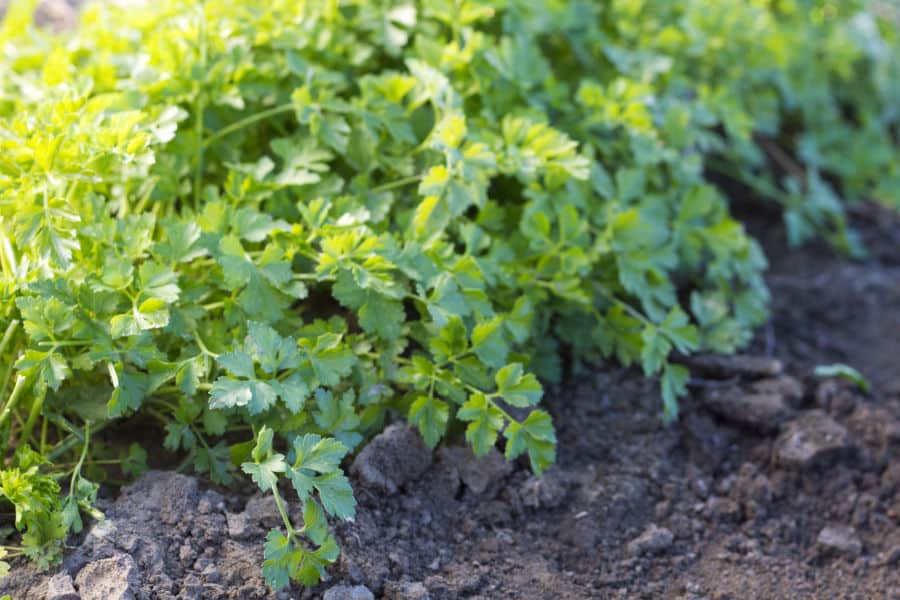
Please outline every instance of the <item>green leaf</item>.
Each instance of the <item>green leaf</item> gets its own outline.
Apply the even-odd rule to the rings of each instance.
[[[216,362],[230,374],[237,377],[250,378],[255,378],[255,372],[253,359],[248,355],[240,350],[228,353],[222,354],[216,357]]]
[[[663,370],[663,374],[661,380],[661,389],[663,401],[663,407],[664,411],[663,415],[665,423],[670,423],[678,418],[678,398],[686,393],[687,389],[687,383],[690,377],[688,369],[680,365],[666,364]]]
[[[196,453],[194,463],[194,469],[202,473],[209,473],[211,481],[220,485],[228,485],[233,481],[229,447],[223,442],[219,442],[215,446],[209,447],[198,447]],[[245,471],[259,484],[260,473],[254,474],[249,471]]]
[[[158,263],[151,261],[143,263],[139,270],[139,279],[142,293],[146,298],[159,300],[166,304],[170,304],[177,301],[180,293],[177,273],[170,268]]]
[[[322,430],[330,432],[352,451],[362,440],[362,436],[356,431],[360,425],[360,419],[354,407],[355,395],[352,389],[337,397],[327,390],[320,388],[315,391],[316,409],[313,413],[313,418]]]
[[[278,319],[282,311],[292,300],[305,295],[305,288],[292,282],[291,264],[284,258],[284,251],[275,245],[268,245],[256,260],[248,254],[237,237],[230,235],[222,238],[219,243],[217,259],[222,267],[225,283],[232,289],[242,289],[237,298],[241,307],[248,316],[266,321],[274,321]]]
[[[23,376],[34,376],[43,384],[54,390],[58,390],[64,381],[71,376],[72,371],[62,355],[56,352],[45,352],[34,350],[27,350],[16,363],[16,368]]]
[[[505,455],[508,460],[513,460],[527,450],[532,470],[539,475],[555,461],[555,452],[556,436],[549,414],[541,410],[533,410],[522,423],[510,422],[504,432],[504,436],[507,440]]]
[[[359,322],[364,331],[377,334],[383,339],[391,341],[400,338],[402,331],[402,327],[406,317],[403,306],[400,302],[386,298],[378,293],[369,291],[365,302],[359,310]]]
[[[277,591],[283,589],[289,585],[293,572],[302,559],[302,549],[295,549],[289,538],[277,529],[271,529],[267,535],[264,547],[264,560],[262,568],[263,577],[271,588]]]
[[[852,383],[865,393],[870,393],[871,387],[869,382],[857,369],[845,364],[837,363],[835,364],[817,366],[814,371],[815,376],[822,378],[842,378]]]
[[[445,362],[466,352],[469,346],[468,341],[468,334],[462,319],[456,316],[451,316],[446,325],[440,329],[438,336],[430,341],[429,347],[438,362]]]
[[[348,479],[341,472],[336,471],[316,477],[314,484],[323,507],[328,514],[346,520],[352,520],[355,514],[356,502]]]
[[[492,367],[498,367],[504,364],[509,350],[503,334],[503,319],[499,316],[491,320],[477,325],[473,328],[471,336],[472,350],[483,362]]]
[[[272,448],[273,434],[272,430],[264,426],[257,435],[257,442],[252,452],[253,462],[246,462],[241,465],[241,469],[250,476],[263,492],[269,491],[277,485],[279,473],[284,473],[287,469],[287,465],[282,454],[273,452]]]
[[[311,138],[306,138],[300,142],[287,138],[280,138],[272,141],[271,148],[282,160],[285,166],[275,179],[276,184],[284,186],[302,186],[317,183],[322,179],[320,174],[328,170],[328,162],[332,157],[331,153],[316,146],[315,141]]]
[[[271,385],[290,412],[294,414],[299,414],[303,410],[307,398],[309,397],[310,391],[309,387],[299,374],[294,373],[282,381],[276,380],[271,381]]]
[[[282,338],[274,329],[262,323],[251,321],[248,325],[248,334],[244,345],[245,349],[261,367],[266,373],[274,374],[283,369],[295,367],[298,355],[296,342],[291,338]]]
[[[327,333],[317,337],[314,341],[308,338],[299,340],[300,347],[305,353],[320,384],[326,386],[337,386],[343,378],[349,375],[357,360],[352,350],[342,343],[342,336],[334,333]]]
[[[137,410],[141,405],[148,389],[148,382],[145,376],[125,370],[120,366],[116,366],[115,373],[114,389],[108,404],[108,411],[111,418],[119,417]]]
[[[328,523],[323,510],[316,501],[310,500],[305,503],[303,512],[304,530],[304,534],[315,544],[322,545],[328,536]]]
[[[323,473],[331,472],[339,468],[340,463],[350,450],[336,439],[324,438],[315,434],[305,434],[294,439],[293,446],[295,455],[294,468],[304,468]]]
[[[347,520],[352,520],[355,514],[355,502],[349,482],[339,468],[340,462],[348,451],[347,447],[336,439],[324,438],[314,434],[306,434],[295,439],[293,444],[294,461],[288,473],[293,485],[303,503],[309,502],[309,496],[315,488],[326,513]]]
[[[513,363],[502,368],[496,373],[495,378],[499,395],[508,403],[514,406],[522,408],[533,406],[539,403],[543,395],[543,388],[533,374],[525,374],[522,365],[518,363]]]
[[[466,439],[472,447],[476,456],[483,456],[495,445],[498,434],[504,423],[504,418],[502,413],[484,394],[474,393],[460,409],[457,414],[458,419],[469,423],[466,430]]]
[[[449,407],[446,403],[432,396],[424,395],[418,395],[410,407],[408,417],[409,422],[417,427],[421,433],[424,440],[428,447],[433,449],[444,435],[449,418]]]
[[[214,383],[210,392],[210,408],[217,409],[222,409],[247,406],[250,402],[252,398],[252,393],[248,382],[235,380],[227,377],[220,377]]]

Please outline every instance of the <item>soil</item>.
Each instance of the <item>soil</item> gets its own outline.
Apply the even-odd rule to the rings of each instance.
[[[400,425],[387,429],[350,468],[359,504],[357,522],[335,526],[343,555],[319,588],[273,593],[266,589],[259,572],[265,529],[280,522],[271,499],[215,489],[199,479],[165,471],[152,471],[100,506],[108,517],[71,542],[63,566],[45,574],[18,562],[0,588],[15,599],[271,598],[522,599],[655,598],[707,599],[810,598],[900,598],[900,216],[871,204],[854,211],[854,224],[869,248],[868,259],[851,263],[818,244],[790,251],[775,217],[755,211],[747,226],[763,244],[771,264],[772,317],[744,357],[695,359],[690,397],[682,403],[682,418],[671,427],[662,426],[657,385],[636,371],[601,365],[591,374],[549,391],[545,404],[554,416],[560,442],[558,464],[538,479],[521,463],[507,464],[496,454],[477,461],[463,445],[443,446],[429,461],[416,434]],[[814,378],[814,367],[837,362],[852,364],[873,383],[866,395],[847,382]]]
[[[108,518],[73,543],[60,570],[45,574],[17,564],[0,589],[16,598],[294,598],[503,599],[662,598],[900,598],[900,261],[897,254],[900,216],[868,205],[854,219],[871,252],[867,261],[850,262],[817,245],[788,251],[779,227],[763,217],[750,222],[771,260],[772,318],[751,346],[752,355],[695,359],[690,397],[683,402],[681,419],[669,428],[660,424],[658,386],[635,371],[607,366],[549,392],[546,404],[554,416],[560,442],[558,464],[538,479],[521,463],[507,464],[496,454],[477,461],[464,446],[443,446],[429,460],[416,433],[398,424],[386,430],[350,468],[360,506],[356,522],[335,527],[343,554],[329,581],[314,589],[269,593],[259,575],[264,530],[279,520],[270,498],[218,492],[195,477],[152,471],[102,507]],[[835,362],[852,363],[873,382],[870,395],[843,381],[815,379],[812,368]]]

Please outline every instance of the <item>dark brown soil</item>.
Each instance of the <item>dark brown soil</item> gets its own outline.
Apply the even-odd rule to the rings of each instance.
[[[900,217],[869,206],[856,223],[872,254],[866,262],[846,262],[821,246],[789,251],[772,223],[755,225],[772,263],[773,320],[752,345],[755,356],[779,359],[727,361],[716,369],[695,368],[691,397],[684,402],[681,421],[668,428],[660,424],[657,385],[633,371],[606,367],[548,394],[560,441],[558,465],[538,480],[521,464],[510,466],[494,457],[476,462],[463,447],[442,448],[431,463],[404,459],[420,450],[415,439],[396,427],[355,472],[370,474],[354,482],[360,503],[357,521],[336,529],[344,553],[330,581],[315,590],[294,590],[279,597],[319,597],[335,586],[365,585],[378,598],[576,599],[585,598],[900,598],[900,259]],[[270,598],[257,573],[264,527],[277,518],[268,500],[224,497],[183,476],[153,473],[105,508],[113,527],[99,524],[69,555],[64,567],[86,599],[94,584],[78,574],[86,564],[113,556],[114,573],[138,598]],[[866,396],[844,382],[816,380],[812,368],[838,361],[854,365],[873,381],[873,392]],[[15,598],[44,598],[48,580],[20,565],[0,587]],[[372,472],[381,468],[398,488],[391,494]]]

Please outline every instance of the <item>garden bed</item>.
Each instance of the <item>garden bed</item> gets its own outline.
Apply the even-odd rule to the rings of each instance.
[[[876,206],[867,206],[855,220],[871,252],[866,262],[847,262],[821,246],[788,251],[774,222],[759,217],[749,226],[763,239],[772,267],[767,279],[773,293],[773,317],[752,346],[755,361],[736,357],[721,365],[694,364],[695,383],[678,422],[667,428],[660,422],[658,387],[636,371],[602,366],[547,394],[560,439],[558,464],[538,479],[521,463],[507,465],[495,454],[476,462],[464,446],[446,445],[425,461],[417,435],[398,426],[388,430],[350,469],[359,504],[356,520],[336,529],[342,555],[329,581],[314,589],[275,593],[268,591],[259,572],[265,530],[280,520],[271,499],[213,490],[205,481],[166,472],[152,472],[104,505],[108,521],[93,524],[85,537],[70,549],[52,584],[56,590],[71,577],[84,598],[118,598],[109,586],[142,598],[314,598],[366,598],[363,585],[377,597],[396,598],[634,598],[895,598],[900,588],[900,347],[900,263],[896,256],[900,219]],[[18,563],[0,589],[16,598],[44,598],[50,576]],[[814,366],[844,361],[859,368],[874,384],[868,396],[843,381],[813,378]],[[743,411],[748,406],[777,406],[778,410]]]

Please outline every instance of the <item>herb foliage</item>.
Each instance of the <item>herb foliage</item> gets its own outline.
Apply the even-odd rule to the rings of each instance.
[[[339,554],[326,519],[353,519],[355,503],[340,462],[393,417],[406,416],[432,448],[455,426],[480,455],[502,440],[508,459],[525,456],[538,474],[554,462],[556,437],[539,384],[561,380],[564,351],[572,368],[610,358],[660,378],[664,418],[673,420],[690,374],[672,358],[700,350],[732,353],[766,317],[765,259],[709,178],[715,173],[781,203],[792,241],[823,235],[848,252],[860,250],[846,225],[842,202],[868,196],[900,203],[898,15],[889,3],[859,0],[620,0],[222,1],[163,0],[144,6],[89,5],[72,34],[55,35],[30,26],[33,2],[14,3],[0,30],[0,325],[0,434],[5,452],[0,494],[15,510],[16,544],[1,550],[48,565],[60,560],[64,536],[80,529],[110,461],[131,477],[146,465],[146,450],[136,445],[119,454],[92,435],[120,418],[154,419],[165,432],[163,446],[184,456],[183,464],[225,485],[244,475],[276,498],[285,526],[268,534],[263,571],[272,587],[316,583]],[[303,507],[303,525],[291,523],[278,481],[289,483]]]

